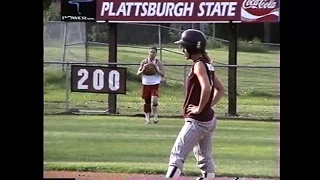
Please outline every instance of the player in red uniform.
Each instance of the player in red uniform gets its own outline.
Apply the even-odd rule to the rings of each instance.
[[[192,29],[188,29],[182,33],[180,41],[174,42],[181,46],[185,55],[186,60],[192,60],[193,62],[190,73],[187,80],[187,91],[183,107],[185,123],[176,139],[170,154],[169,166],[166,174],[166,178],[174,178],[179,177],[183,170],[183,165],[186,158],[192,150],[197,161],[197,165],[201,171],[201,176],[197,179],[213,179],[215,175],[215,168],[212,156],[212,143],[211,138],[216,126],[216,119],[213,108],[218,102],[224,94],[224,87],[220,80],[215,73],[214,67],[211,65],[211,61],[207,55],[206,50],[206,36],[200,31]]]
[[[154,123],[158,123],[158,104],[159,88],[161,81],[161,77],[164,77],[164,68],[162,62],[158,59],[156,58],[157,52],[157,48],[152,46],[149,50],[149,57],[141,61],[137,74],[142,76],[142,93],[141,97],[144,101],[144,103],[145,123],[148,124],[150,123],[150,119],[151,113],[152,111],[153,117],[153,121]],[[145,67],[149,64],[153,64],[155,68],[155,74],[151,75],[144,74]]]

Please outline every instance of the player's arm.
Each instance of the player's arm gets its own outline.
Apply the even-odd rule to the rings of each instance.
[[[216,90],[213,98],[211,103],[211,107],[215,106],[220,100],[224,95],[225,89],[219,77],[215,74],[214,77],[214,86],[215,90]]]
[[[209,78],[207,74],[207,70],[203,62],[197,62],[194,66],[194,74],[196,74],[198,79],[201,86],[201,92],[200,99],[198,107],[200,112],[202,111],[208,101],[210,97],[211,87],[212,89]]]
[[[141,75],[143,72],[145,68],[144,64],[145,66],[145,60],[144,60],[142,61],[141,62],[139,68],[137,72],[137,75]]]
[[[161,61],[158,61],[158,65],[156,69],[157,73],[161,76],[164,77],[165,73],[164,72],[164,67]]]

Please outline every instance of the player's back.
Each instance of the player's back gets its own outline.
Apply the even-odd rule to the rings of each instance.
[[[214,70],[208,60],[200,58],[196,62],[204,63],[207,71],[207,74],[211,83],[212,89],[210,93],[210,96],[208,101],[200,114],[192,114],[188,115],[187,110],[188,105],[192,104],[196,106],[198,106],[200,101],[201,91],[201,86],[196,74],[193,73],[194,64],[193,67],[192,65],[191,71],[188,77],[187,82],[187,91],[183,108],[185,118],[191,118],[200,121],[209,121],[213,119],[214,113],[213,109],[211,108],[211,104],[214,93],[213,81],[214,77]]]

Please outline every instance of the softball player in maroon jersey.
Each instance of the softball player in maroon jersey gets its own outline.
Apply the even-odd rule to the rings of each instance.
[[[171,151],[168,170],[167,169],[166,178],[174,178],[179,177],[183,170],[183,165],[188,154],[193,150],[197,163],[196,165],[201,169],[201,176],[196,179],[200,180],[213,179],[215,176],[215,167],[212,156],[212,142],[211,138],[216,125],[216,120],[213,108],[224,94],[224,88],[221,82],[215,73],[214,69],[206,52],[206,37],[200,30],[188,29],[182,33],[180,41],[174,42],[181,46],[185,55],[186,60],[192,60],[193,62],[190,73],[187,80],[187,91],[183,107],[185,122],[175,142]]]

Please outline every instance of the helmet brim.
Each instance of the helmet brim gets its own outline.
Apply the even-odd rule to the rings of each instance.
[[[191,44],[183,40],[179,40],[173,43],[180,45],[181,48],[186,48],[187,46],[191,46]]]
[[[183,44],[185,42],[183,40],[179,40],[174,42],[176,44]]]

